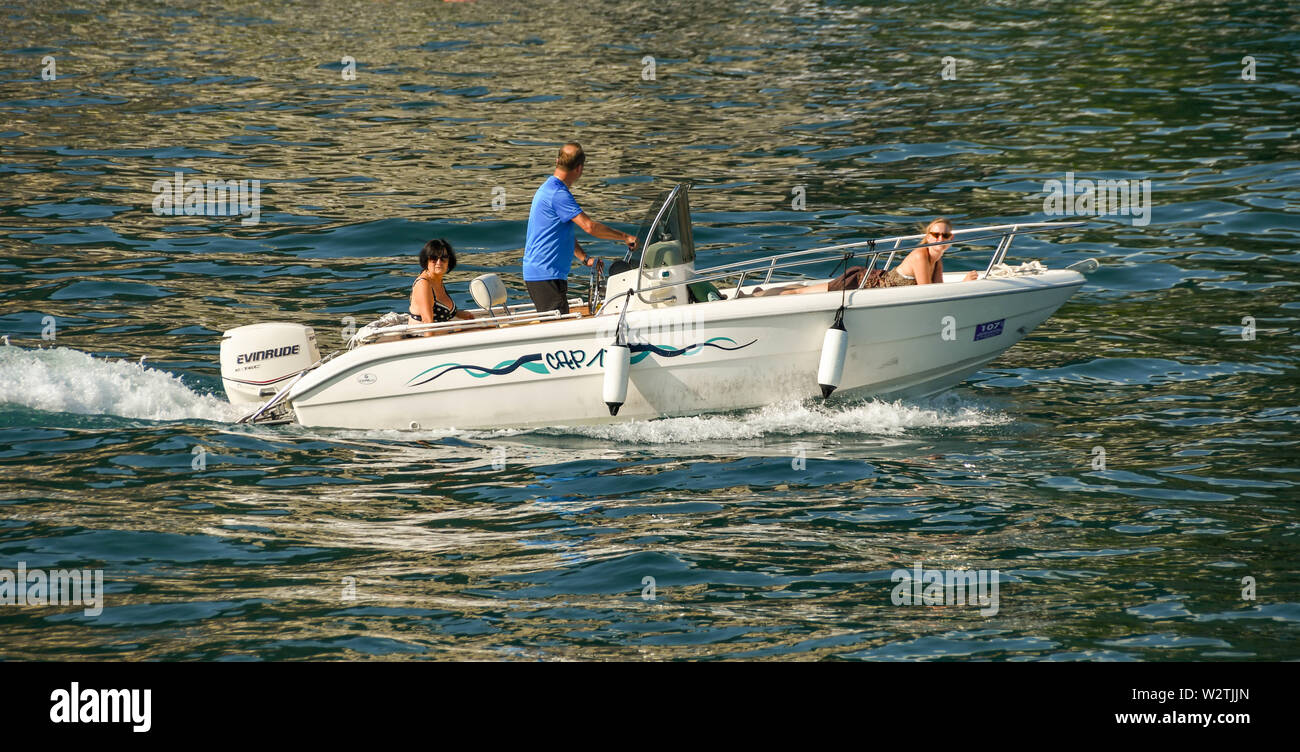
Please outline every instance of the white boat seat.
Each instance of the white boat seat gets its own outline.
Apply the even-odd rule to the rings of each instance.
[[[678,241],[670,240],[657,242],[646,248],[644,264],[645,268],[650,269],[666,266],[675,266],[683,263],[681,245]]]
[[[507,288],[497,275],[493,273],[480,275],[470,282],[470,293],[477,305],[485,310],[490,310],[492,307],[505,304],[507,299]]]

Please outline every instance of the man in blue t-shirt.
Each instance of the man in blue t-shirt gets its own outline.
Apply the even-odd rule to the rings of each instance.
[[[585,253],[574,237],[574,225],[596,238],[625,242],[633,252],[636,247],[636,237],[611,228],[592,219],[579,207],[569,189],[582,175],[586,156],[578,142],[569,142],[562,147],[557,158],[555,171],[536,192],[531,205],[523,263],[523,275],[528,292],[538,312],[557,310],[563,314],[569,313],[567,290],[567,280],[573,257],[587,267],[600,262]]]

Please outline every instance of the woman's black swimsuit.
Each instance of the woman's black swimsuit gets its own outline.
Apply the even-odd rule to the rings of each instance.
[[[440,301],[434,295],[433,311],[434,323],[450,321],[454,318],[458,309],[453,299],[450,309]],[[416,321],[422,321],[421,315],[408,312],[409,316]]]
[[[443,322],[452,320],[457,310],[453,300],[453,306],[449,309],[439,301],[435,300],[434,305],[434,322]],[[423,322],[420,314],[409,313],[409,316],[414,320]]]

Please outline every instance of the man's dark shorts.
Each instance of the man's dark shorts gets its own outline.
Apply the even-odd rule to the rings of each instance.
[[[527,289],[538,313],[557,309],[561,314],[569,314],[569,309],[567,293],[568,283],[566,279],[553,279],[551,280],[525,281]]]

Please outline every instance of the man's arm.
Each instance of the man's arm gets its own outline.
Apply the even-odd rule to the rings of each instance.
[[[580,264],[584,266],[591,266],[593,261],[599,264],[604,262],[601,259],[588,256],[585,251],[581,248],[580,244],[575,240],[574,250],[574,254]]]
[[[590,218],[586,213],[582,212],[575,217],[572,221],[588,234],[601,239],[611,240],[626,243],[631,250],[636,250],[636,240],[635,236],[610,228],[603,224]],[[580,251],[575,240],[575,255]]]

